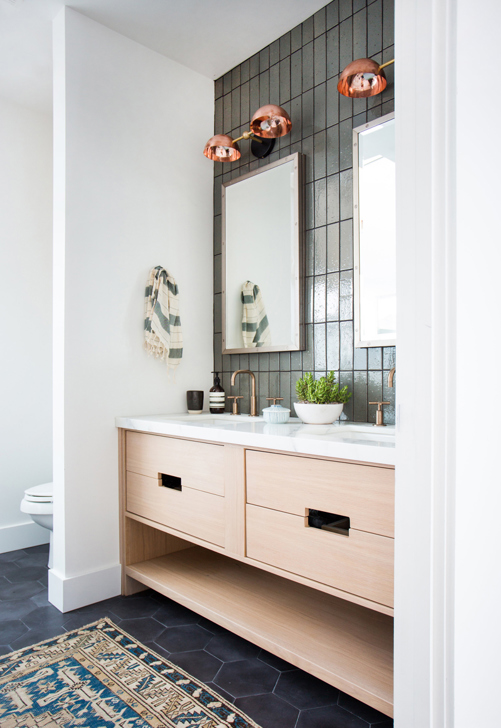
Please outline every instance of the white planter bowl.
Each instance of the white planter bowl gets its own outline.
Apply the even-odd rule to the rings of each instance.
[[[294,403],[294,407],[297,415],[305,424],[315,424],[320,425],[327,424],[331,424],[339,418],[343,410],[344,404],[325,404],[303,403]]]

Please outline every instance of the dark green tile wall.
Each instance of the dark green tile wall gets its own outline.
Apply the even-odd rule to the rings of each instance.
[[[226,74],[215,82],[215,131],[236,137],[248,130],[251,117],[258,107],[268,103],[278,103],[289,112],[293,125],[292,133],[278,140],[269,158],[258,161],[250,153],[250,143],[240,143],[242,158],[233,164],[214,163],[214,368],[222,373],[222,381],[226,394],[242,394],[241,412],[249,412],[249,377],[240,377],[235,388],[230,387],[231,373],[238,368],[249,368],[256,373],[260,409],[269,405],[265,397],[282,396],[288,408],[295,399],[295,382],[307,371],[318,377],[333,369],[342,386],[347,385],[354,394],[342,415],[350,420],[375,422],[375,408],[368,401],[385,400],[391,403],[385,410],[385,423],[394,424],[394,390],[387,387],[388,374],[395,361],[395,347],[355,349],[353,343],[353,231],[352,208],[352,129],[394,110],[393,65],[385,69],[389,85],[383,93],[373,98],[352,100],[339,95],[336,88],[339,72],[353,59],[368,56],[381,63],[394,58],[394,0],[335,0],[307,20]],[[294,152],[302,152],[306,158],[305,220],[306,286],[305,297],[306,351],[279,354],[257,353],[221,356],[221,184]]]

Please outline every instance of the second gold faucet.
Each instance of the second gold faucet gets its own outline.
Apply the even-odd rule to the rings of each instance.
[[[250,375],[251,379],[251,389],[250,412],[250,416],[258,416],[257,411],[256,384],[255,376],[253,372],[249,370],[237,370],[232,374],[231,381],[231,386],[234,386],[237,375],[242,373]]]

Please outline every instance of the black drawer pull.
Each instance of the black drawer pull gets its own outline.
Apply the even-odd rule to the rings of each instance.
[[[161,473],[163,474],[159,474],[159,485],[173,490],[182,491],[182,483],[181,478],[174,476]]]
[[[342,515],[322,511],[314,509],[308,509],[308,526],[345,536],[349,536],[350,522],[350,518]]]

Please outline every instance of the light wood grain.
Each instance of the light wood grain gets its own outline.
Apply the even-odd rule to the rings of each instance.
[[[261,562],[269,563],[288,572],[301,574],[317,582],[325,583],[388,606],[393,607],[393,539],[352,529],[347,536],[307,527],[304,517],[251,505],[247,505],[247,556]]]
[[[224,496],[224,446],[134,432],[127,432],[126,467],[128,471],[155,478],[161,473],[181,478],[184,486],[214,494]]]
[[[243,562],[261,570],[286,578],[313,589],[338,598],[345,599],[353,603],[389,616],[393,618],[394,612],[393,608],[338,589],[329,585],[318,582],[298,574],[288,572],[275,566],[246,557],[242,557],[236,554],[231,554],[232,558]],[[136,514],[127,513],[127,517],[181,538],[188,540],[193,544],[209,549],[223,556],[227,553],[224,548],[207,542],[194,536],[188,535],[162,524],[155,523]]]
[[[289,513],[304,516],[309,508],[325,511],[350,517],[351,525],[355,529],[392,537],[394,533],[394,470],[374,467],[322,460],[306,457],[302,458],[250,450],[246,451],[246,463],[247,503],[283,511]]]
[[[127,511],[143,516],[149,520],[171,526],[181,532],[195,536],[223,547],[225,538],[224,527],[224,509],[225,499],[219,496],[186,487],[179,491],[161,486],[158,479],[135,473],[127,472],[126,485],[126,505]]]
[[[249,640],[387,714],[392,715],[392,645],[393,623],[391,618],[307,588],[203,549],[195,548],[127,567],[128,575]]]
[[[224,475],[225,479],[225,549],[228,554],[240,557],[245,556],[245,463],[244,458],[245,452],[243,448],[239,446],[225,445],[224,449],[225,461]]]

